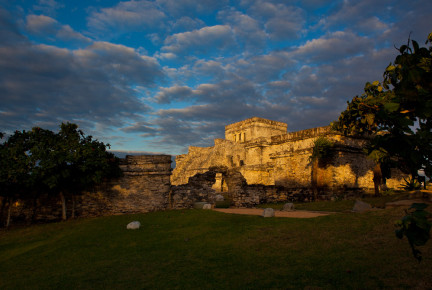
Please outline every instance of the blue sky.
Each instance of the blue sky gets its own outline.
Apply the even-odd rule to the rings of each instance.
[[[67,121],[77,123],[84,132],[112,146],[113,150],[157,152],[176,155],[186,152],[188,146],[212,146],[214,138],[223,138],[225,125],[255,116],[286,122],[290,131],[328,125],[346,108],[346,101],[362,93],[366,81],[381,80],[384,69],[397,55],[396,47],[406,43],[409,36],[422,44],[432,29],[432,1],[383,1],[379,0],[347,1],[308,0],[304,1],[221,0],[88,1],[35,0],[0,0],[0,132],[10,132],[39,126],[57,131],[59,124]]]

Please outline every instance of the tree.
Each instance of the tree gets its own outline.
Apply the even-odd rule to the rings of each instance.
[[[60,198],[62,207],[62,220],[67,220],[66,201],[66,196],[70,196],[72,200],[72,217],[75,213],[75,196],[84,190],[100,182],[105,178],[112,177],[119,174],[118,160],[113,154],[106,151],[107,145],[92,138],[92,136],[87,136],[80,130],[76,124],[66,123],[62,123],[58,134],[38,128],[33,128],[32,133],[33,147],[31,148],[32,156],[37,162],[36,174],[47,190]]]
[[[102,181],[120,175],[119,160],[113,154],[106,151],[109,144],[93,140],[92,136],[87,136],[80,130],[76,124],[62,123],[58,134],[35,126],[31,131],[17,131],[9,137],[7,141],[0,145],[0,157],[2,161],[0,168],[0,195],[3,201],[2,208],[7,207],[8,215],[6,223],[9,226],[10,218],[10,210],[13,200],[32,197],[35,202],[41,193],[48,193],[60,198],[62,206],[62,219],[66,221],[66,195],[72,198],[72,215],[74,215],[75,204],[74,203],[76,195]],[[34,201],[34,213],[36,208]]]
[[[5,208],[7,212],[5,226],[9,228],[10,222],[11,206],[17,198],[25,196],[30,188],[31,188],[34,181],[33,175],[31,175],[34,164],[31,159],[28,152],[29,148],[29,134],[25,131],[15,131],[15,133],[8,138],[9,139],[0,145],[0,158],[1,162],[0,171],[0,195],[2,198],[2,213]],[[3,138],[4,134],[2,132],[1,137]]]
[[[432,175],[432,49],[430,45],[432,41],[432,32],[426,42],[430,47],[419,47],[418,42],[408,40],[408,44],[400,46],[399,53],[394,62],[387,67],[384,73],[384,78],[382,82],[377,81],[366,83],[363,95],[354,97],[348,104],[347,108],[333,124],[333,128],[347,135],[360,135],[372,137],[370,144],[366,149],[368,156],[377,163],[374,180],[376,189],[382,173],[382,167],[394,166],[409,174],[414,178],[419,168],[424,168],[427,175]]]

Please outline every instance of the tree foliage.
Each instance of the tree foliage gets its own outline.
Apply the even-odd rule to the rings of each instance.
[[[384,73],[382,82],[377,81],[366,83],[363,95],[354,97],[348,104],[347,108],[339,117],[338,121],[333,123],[333,128],[347,135],[357,134],[373,136],[367,150],[369,156],[378,163],[388,163],[414,176],[419,168],[424,168],[427,175],[432,175],[432,49],[431,45],[432,37],[432,32],[426,42],[430,47],[420,47],[416,41],[410,39],[407,45],[402,45],[399,49],[399,53],[394,62],[389,64]]]
[[[423,203],[415,203],[406,211],[406,215],[400,220],[395,223],[396,228],[395,232],[396,236],[401,239],[406,236],[410,245],[413,255],[419,262],[423,259],[421,253],[416,247],[425,245],[430,237],[430,232],[432,225],[431,221],[432,215],[424,209],[428,206]]]
[[[92,136],[87,136],[80,130],[76,124],[62,123],[58,133],[37,127],[29,131],[17,131],[0,146],[0,156],[2,160],[2,165],[0,171],[0,178],[1,196],[5,198],[10,205],[12,200],[21,196],[27,198],[31,195],[37,198],[40,193],[47,193],[59,196],[62,202],[62,218],[66,219],[66,196],[73,198],[84,190],[89,188],[105,179],[120,175],[120,170],[118,164],[118,160],[113,154],[106,151],[107,145],[92,138]]]

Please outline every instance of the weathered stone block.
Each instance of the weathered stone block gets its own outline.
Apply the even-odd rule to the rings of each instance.
[[[292,211],[296,210],[294,208],[294,204],[292,203],[288,203],[284,204],[282,211]]]
[[[356,201],[352,210],[354,212],[358,212],[360,213],[372,210],[372,206],[369,204],[359,200],[356,200]]]
[[[263,211],[263,212],[262,216],[266,218],[269,217],[274,217],[275,215],[274,209],[270,208],[265,208]]]
[[[212,209],[212,205],[208,203],[207,203],[203,205],[202,209],[206,210],[207,208],[207,210]]]

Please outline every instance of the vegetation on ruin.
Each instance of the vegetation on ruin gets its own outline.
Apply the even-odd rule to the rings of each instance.
[[[0,144],[0,156],[2,163],[0,170],[0,191],[1,203],[0,220],[5,216],[5,225],[9,225],[10,206],[19,198],[34,199],[34,212],[38,198],[42,194],[50,194],[58,196],[62,203],[62,219],[66,221],[66,207],[65,196],[70,196],[73,201],[76,195],[107,178],[119,175],[118,159],[113,154],[106,151],[107,145],[92,138],[92,136],[87,136],[80,130],[76,124],[62,123],[58,133],[37,127],[29,131],[16,131],[4,142]]]
[[[323,217],[309,219],[275,218],[227,214],[205,210],[181,210],[74,220],[64,222],[0,231],[0,289],[24,289],[30,287],[34,289],[169,289],[175,288],[186,289],[252,289],[321,287],[323,289],[344,289],[411,288],[426,289],[431,288],[432,267],[423,267],[432,264],[432,248],[430,244],[422,247],[424,259],[421,265],[413,258],[405,240],[394,239],[394,222],[404,211],[399,208],[357,214],[344,212]],[[140,221],[142,226],[139,230],[126,230],[126,224],[134,220]]]
[[[317,160],[318,161],[325,161],[333,157],[334,152],[333,147],[334,147],[334,143],[326,137],[320,136],[314,142],[312,149],[312,153],[309,160],[313,161]]]

